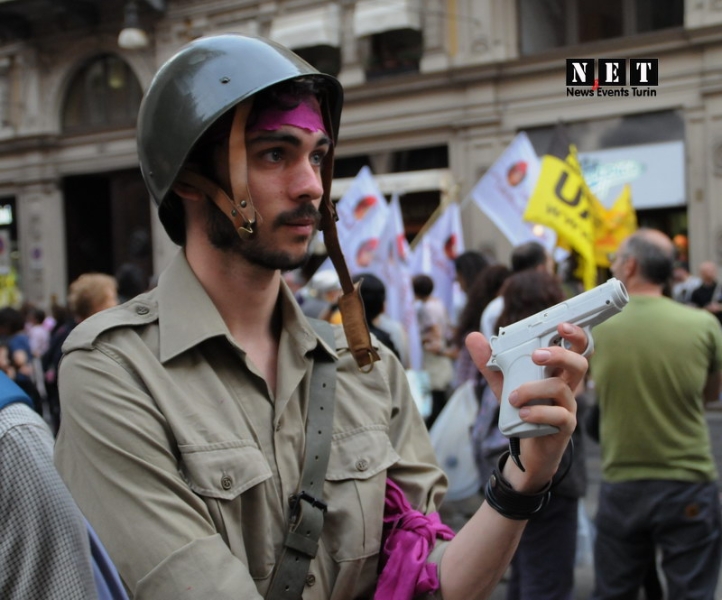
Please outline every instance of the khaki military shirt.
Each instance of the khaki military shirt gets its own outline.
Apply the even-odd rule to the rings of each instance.
[[[313,351],[328,352],[337,362],[336,398],[331,453],[323,492],[328,508],[317,556],[311,563],[303,598],[309,600],[372,598],[377,576],[386,480],[390,476],[404,491],[413,507],[427,513],[437,510],[446,482],[436,462],[426,429],[409,392],[403,368],[390,352],[379,346],[382,359],[368,375],[360,372],[353,360],[340,327],[335,328],[335,349],[326,346],[306,320],[285,284],[279,297],[283,318],[275,395],[230,333],[181,251],[161,277],[157,288],[121,306],[103,312],[81,323],[66,341],[59,379],[63,418],[56,446],[56,465],[80,507],[105,544],[131,594],[137,599],[160,600],[197,599],[259,599],[265,594],[287,530],[289,496],[297,491],[304,449],[305,425]],[[439,541],[428,561],[438,563],[447,543]]]

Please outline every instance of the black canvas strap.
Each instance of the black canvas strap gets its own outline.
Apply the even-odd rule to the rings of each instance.
[[[289,525],[282,553],[277,563],[269,589],[265,600],[300,600],[306,581],[311,560],[315,557],[327,507],[323,499],[323,488],[330,454],[336,382],[336,361],[325,352],[316,351],[310,385],[310,393],[306,429],[305,454],[299,489],[290,499]],[[317,334],[331,347],[335,347],[333,329],[327,322],[309,319]]]

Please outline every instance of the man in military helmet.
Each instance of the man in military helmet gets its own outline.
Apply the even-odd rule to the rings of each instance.
[[[535,360],[556,369],[557,377],[520,386],[514,400],[519,406],[535,398],[553,398],[554,405],[524,408],[524,419],[558,426],[556,435],[522,441],[526,472],[507,461],[496,473],[487,503],[456,537],[437,517],[446,484],[398,360],[368,333],[359,297],[339,252],[330,193],[334,147],[338,137],[342,92],[337,80],[319,73],[286,49],[261,38],[225,35],[194,40],[159,69],[142,102],[138,123],[140,167],[168,234],[181,248],[153,290],[78,326],[66,343],[59,379],[64,417],[56,447],[56,464],[81,508],[106,545],[132,597],[139,599],[382,598],[401,600],[424,594],[451,599],[486,598],[506,568],[527,518],[545,506],[548,485],[576,423],[573,391],[586,369],[584,332],[571,325],[561,333],[573,350],[556,347],[536,353]],[[345,291],[340,301],[342,327],[306,319],[280,275],[302,263],[319,226]],[[485,370],[490,348],[480,333],[469,340],[469,350],[498,393],[502,375]]]

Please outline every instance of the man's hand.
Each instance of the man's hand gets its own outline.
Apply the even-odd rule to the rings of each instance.
[[[586,349],[588,341],[583,329],[565,322],[558,327],[558,331],[570,349],[560,346],[538,349],[531,356],[536,364],[552,368],[552,377],[523,384],[509,396],[510,403],[521,409],[519,414],[523,420],[532,423],[545,423],[558,427],[559,433],[521,440],[521,454],[527,472],[522,472],[508,460],[503,474],[518,492],[537,492],[553,477],[576,424],[576,403],[574,392],[585,376],[588,366],[587,360],[580,354]],[[485,337],[479,333],[471,333],[466,340],[467,347],[474,361],[498,398],[502,390],[503,376],[502,372],[489,370],[486,365],[491,354],[491,348]],[[541,398],[552,400],[552,405],[537,405],[525,407],[528,401]]]

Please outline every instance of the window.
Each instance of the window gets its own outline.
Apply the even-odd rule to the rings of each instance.
[[[579,0],[577,21],[579,42],[586,42],[621,37],[625,34],[624,25],[624,0],[607,0],[603,2],[596,0]]]
[[[399,74],[419,71],[419,65],[423,50],[423,41],[421,32],[413,29],[401,29],[390,31],[386,31],[372,35],[369,39],[369,50],[366,62],[366,80],[371,80]]]
[[[114,128],[134,127],[142,95],[141,87],[128,65],[118,57],[108,54],[96,58],[78,71],[69,86],[63,111],[63,131],[72,133],[84,132]]]
[[[341,66],[341,53],[339,48],[325,45],[321,45],[305,48],[298,48],[293,51],[319,71],[334,76],[339,74]]]
[[[420,148],[395,152],[393,159],[393,172],[399,172],[416,171],[430,169],[446,168],[449,166],[448,155],[448,145],[440,146]]]
[[[684,23],[684,0],[518,0],[520,31],[521,53],[525,55],[538,53],[554,48],[607,39],[611,39],[670,28],[682,27]]]
[[[358,155],[357,156],[343,157],[336,157],[334,163],[334,178],[352,178],[356,176],[361,169],[365,166],[371,167],[371,160],[369,155]]]

